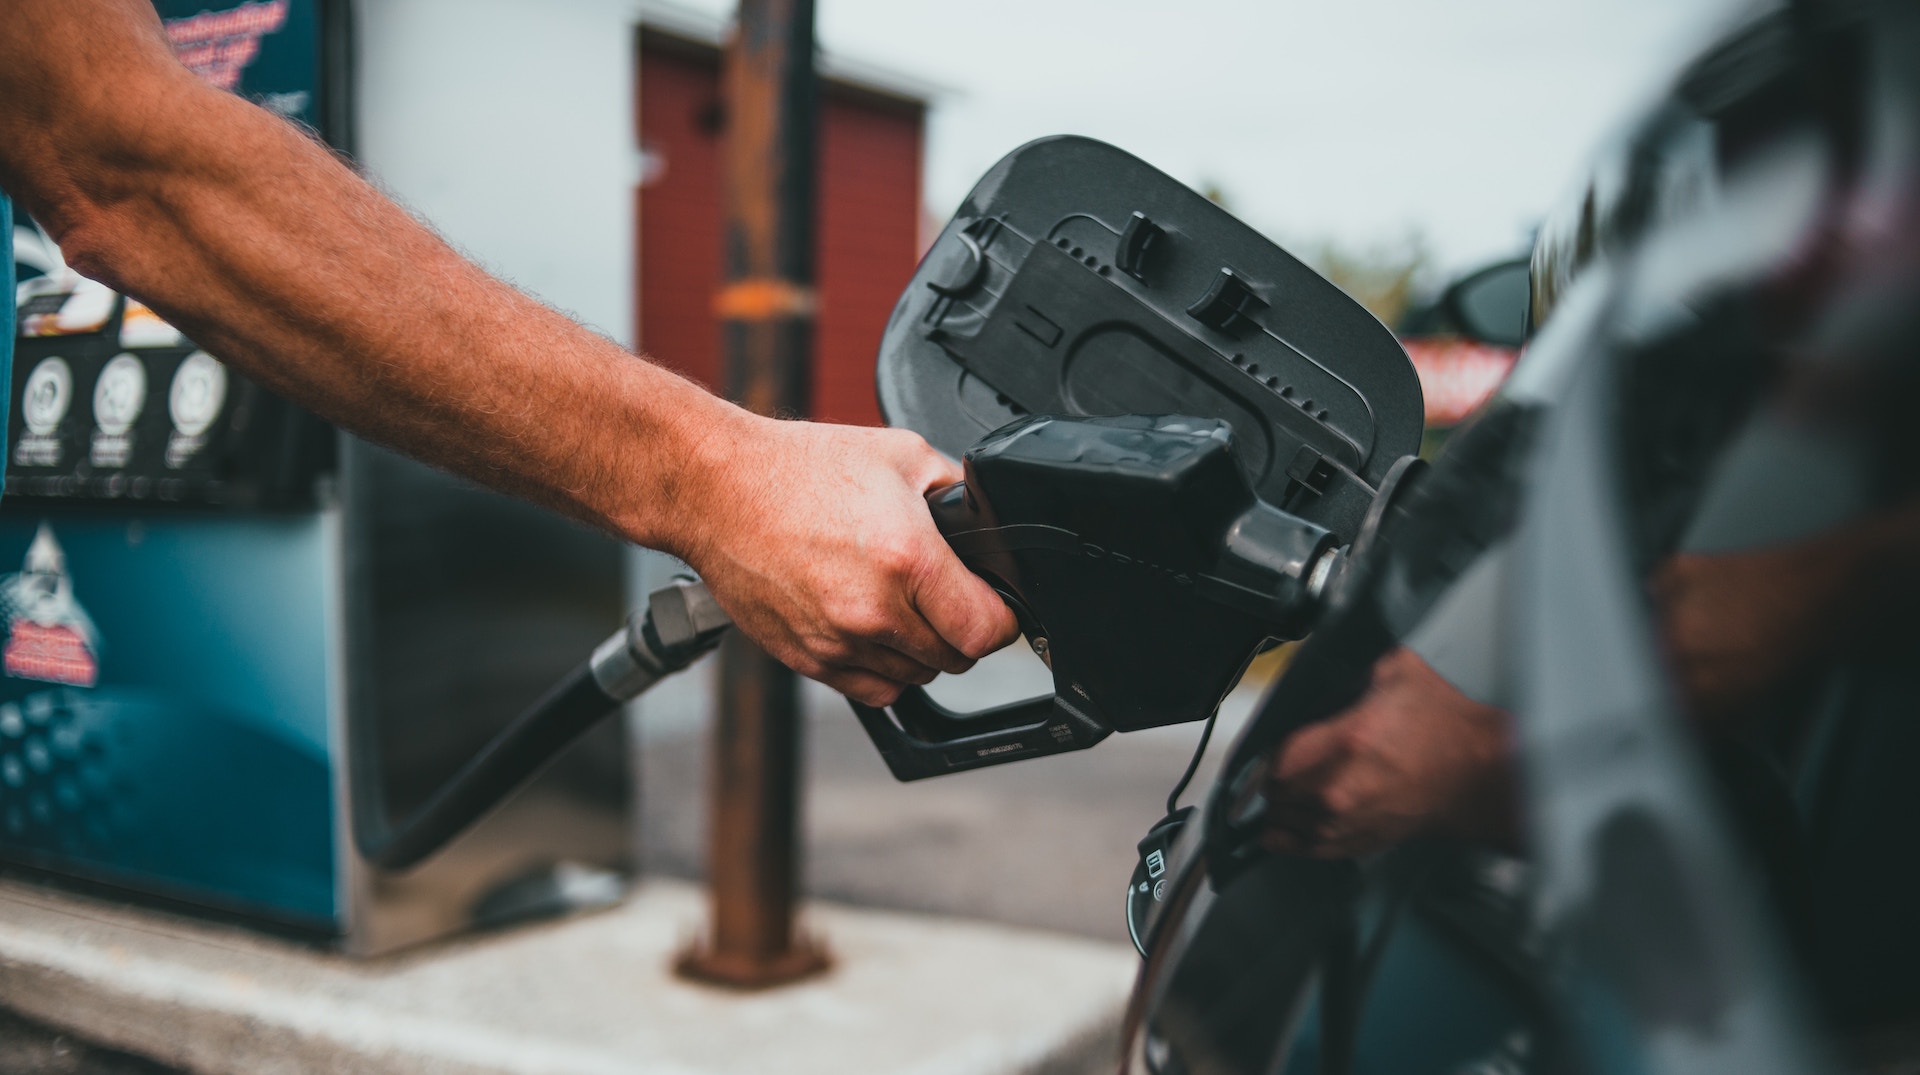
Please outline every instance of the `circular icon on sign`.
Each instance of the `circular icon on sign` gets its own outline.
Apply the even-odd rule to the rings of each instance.
[[[22,416],[32,434],[45,436],[54,432],[69,410],[72,399],[72,375],[69,365],[60,357],[49,357],[40,361],[29,374],[23,394]]]
[[[110,435],[122,435],[128,432],[141,413],[147,394],[146,370],[143,362],[131,354],[124,353],[107,362],[96,383],[93,398],[94,417],[100,430]]]
[[[185,359],[174,374],[169,391],[169,412],[174,425],[180,434],[191,437],[201,436],[209,429],[221,411],[227,387],[227,376],[223,365],[204,351],[196,351]]]

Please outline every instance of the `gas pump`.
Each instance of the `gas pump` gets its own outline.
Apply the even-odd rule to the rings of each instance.
[[[402,873],[360,854],[352,834],[382,831],[419,812],[435,788],[617,621],[623,601],[624,551],[613,541],[347,437],[229,369],[143,306],[67,271],[57,248],[28,220],[18,221],[19,314],[0,539],[0,866],[35,877],[267,928],[365,955],[465,926],[617,899],[631,853],[628,748],[620,725],[607,724],[434,862]],[[353,150],[353,5],[343,0],[159,0],[156,6],[183,62],[204,77]]]

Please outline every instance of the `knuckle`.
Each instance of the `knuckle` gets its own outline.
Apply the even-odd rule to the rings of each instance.
[[[926,568],[926,558],[923,544],[910,535],[898,532],[892,532],[878,537],[873,545],[872,556],[877,567],[887,575],[897,579],[918,578]]]
[[[895,684],[869,684],[859,688],[858,696],[866,704],[877,707],[885,707],[896,701],[902,692],[902,688]]]
[[[889,448],[909,456],[922,456],[930,453],[932,449],[921,435],[910,430],[897,427],[889,427],[874,431]]]
[[[842,666],[850,662],[854,652],[854,646],[851,640],[843,635],[837,634],[815,640],[809,651],[814,661],[827,668]]]
[[[843,628],[848,634],[861,639],[885,641],[893,632],[893,622],[885,610],[876,605],[864,604],[850,610],[841,622]]]
[[[811,655],[802,653],[786,662],[798,674],[807,678],[825,682],[831,673],[830,666]]]

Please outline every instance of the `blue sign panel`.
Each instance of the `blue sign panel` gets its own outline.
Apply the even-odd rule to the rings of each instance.
[[[15,507],[0,519],[0,615],[0,840],[0,853],[8,858],[330,929],[336,913],[328,751],[330,558],[326,517],[308,514],[283,517],[194,516],[115,518],[94,514],[32,517]]]
[[[271,445],[278,411],[150,312],[67,273],[55,273],[20,292],[19,339],[32,350],[13,393],[35,420],[7,443],[10,497],[0,508],[0,858],[330,932],[338,931],[329,722],[333,698],[333,523],[324,513],[257,511],[233,496],[226,426],[244,424]],[[298,122],[315,123],[321,74],[319,17],[314,0],[156,2],[176,54],[200,77]],[[196,482],[226,498],[167,494]],[[86,508],[48,505],[52,494],[96,501]],[[156,510],[141,495],[200,506]]]

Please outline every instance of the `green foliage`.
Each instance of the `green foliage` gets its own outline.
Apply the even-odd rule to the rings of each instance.
[[[1389,326],[1396,325],[1426,284],[1433,268],[1432,258],[1423,236],[1414,231],[1398,240],[1357,247],[1335,240],[1324,240],[1295,250],[1306,262]]]

